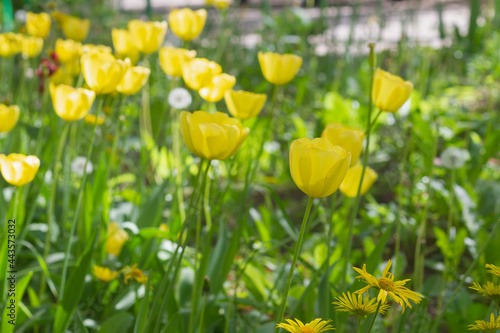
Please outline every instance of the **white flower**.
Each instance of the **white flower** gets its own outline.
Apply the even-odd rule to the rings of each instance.
[[[179,109],[184,109],[188,107],[191,103],[192,102],[192,98],[190,94],[186,89],[182,88],[175,88],[169,93],[168,98],[168,102],[172,108]]]
[[[83,176],[86,161],[85,157],[79,156],[81,157],[77,157],[72,161],[71,166],[71,171],[79,176]],[[87,170],[87,174],[88,174],[92,173],[93,169],[92,163],[89,161],[86,168]]]
[[[469,152],[463,149],[458,148],[454,147],[451,147],[444,150],[441,155],[441,162],[444,167],[450,169],[456,169],[461,168],[470,157]]]
[[[14,16],[16,20],[22,23],[25,23],[26,21],[27,12],[24,10],[21,9],[16,11]]]

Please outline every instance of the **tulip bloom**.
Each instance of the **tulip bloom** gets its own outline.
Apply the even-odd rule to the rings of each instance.
[[[301,66],[303,61],[301,57],[291,54],[281,54],[269,52],[266,53],[258,52],[258,58],[262,73],[266,80],[275,85],[283,85],[289,82],[294,78]]]
[[[115,59],[113,55],[106,53],[98,52],[96,53],[84,54],[81,58],[82,71],[86,82],[90,88],[98,94],[105,94],[113,92],[121,81],[131,62],[127,60],[124,61]]]
[[[184,8],[182,9],[176,9],[171,11],[169,15],[169,22],[172,32],[180,38],[185,41],[190,41],[197,37],[202,31],[206,21],[207,13],[205,9],[202,9],[194,11],[189,8]]]
[[[41,52],[43,48],[43,39],[38,37],[32,37],[26,36],[22,38],[21,45],[22,54],[24,58],[33,58],[39,55]]]
[[[266,101],[267,97],[265,94],[257,94],[249,92],[243,91],[238,91],[230,90],[225,92],[225,102],[227,107],[229,111],[233,116],[243,120],[255,117],[260,113]]]
[[[129,238],[128,233],[124,230],[120,228],[119,224],[115,222],[111,222],[108,227],[107,233],[106,246],[106,252],[113,255],[118,256],[120,253],[124,244]]]
[[[63,33],[66,38],[72,39],[80,42],[84,40],[87,36],[90,28],[90,20],[86,19],[80,19],[77,17],[70,16],[65,14],[61,19],[61,26]]]
[[[150,74],[150,69],[145,67],[135,66],[137,67],[130,67],[126,72],[121,81],[118,85],[116,89],[119,92],[125,95],[131,95],[135,94],[144,86],[148,79]]]
[[[103,53],[107,53],[111,54],[113,52],[112,51],[111,47],[105,45],[101,45],[99,43],[98,45],[92,44],[84,44],[82,47],[83,53],[89,54],[92,53],[99,53],[99,52]]]
[[[232,88],[236,81],[236,77],[223,73],[213,77],[210,84],[200,89],[199,92],[200,96],[205,100],[209,102],[218,102],[224,97],[224,93]]]
[[[0,56],[3,57],[7,58],[20,52],[21,50],[21,38],[18,34],[12,33],[0,33]]]
[[[17,123],[19,118],[20,110],[18,106],[16,105],[7,106],[4,104],[0,103],[0,133],[5,133],[9,132],[14,128]]]
[[[156,52],[160,47],[163,43],[167,30],[167,21],[157,22],[145,22],[138,20],[133,20],[128,23],[128,28],[132,36],[132,40],[134,41],[136,46],[139,51],[145,54],[150,54]]]
[[[351,153],[351,166],[355,165],[359,159],[363,146],[364,132],[350,127],[346,127],[339,123],[331,123],[327,125],[322,134],[321,137],[330,141],[333,145],[337,145],[343,147],[347,152]]]
[[[310,140],[306,138],[302,138],[294,141],[291,145],[289,158],[291,175],[296,185],[306,194],[312,198],[320,198],[328,196],[335,192],[341,184],[345,176],[349,166],[351,157],[349,153],[339,146],[335,146],[328,140],[321,138]]]
[[[122,59],[129,58],[133,64],[137,63],[140,56],[139,51],[135,45],[134,41],[133,41],[131,33],[127,30],[121,29],[112,29],[112,39],[115,52],[118,58]]]
[[[34,178],[38,170],[40,165],[40,161],[37,157],[32,155],[28,156],[21,154],[11,154],[7,156],[0,153],[0,168],[3,178],[10,184],[16,186],[22,186],[32,181]]]
[[[66,121],[75,121],[84,118],[88,113],[95,98],[95,92],[81,88],[76,88],[66,85],[60,85],[56,86],[51,83],[50,86],[50,92],[55,112],[60,117]]]
[[[159,50],[159,59],[162,70],[168,75],[175,77],[182,77],[182,67],[184,63],[194,59],[196,55],[196,51],[179,48],[168,47],[164,47]]]
[[[250,128],[243,128],[242,124],[235,118],[231,118],[226,114],[218,112],[212,114],[204,111],[197,111],[193,113],[182,111],[180,117],[181,133],[185,143],[192,153],[201,158],[211,160],[215,159],[220,160],[226,159],[234,155],[239,149],[248,135]]]
[[[413,87],[413,83],[406,81],[399,77],[391,74],[378,68],[376,71],[373,82],[372,97],[374,103],[377,108],[383,111],[390,112],[397,112],[405,102],[410,98]]]
[[[184,81],[188,87],[196,91],[198,91],[202,88],[210,84],[214,76],[222,73],[222,69],[220,65],[212,61],[210,61],[204,58],[195,58],[190,61],[185,63],[182,67],[182,74]]]
[[[51,26],[51,19],[49,14],[45,13],[36,14],[32,12],[28,12],[26,15],[26,28],[29,35],[37,37],[45,38],[49,35]]]
[[[347,171],[345,178],[340,186],[340,190],[345,196],[353,198],[357,196],[357,193],[360,182],[363,166],[361,163],[357,163]],[[360,192],[360,195],[364,195],[372,186],[378,177],[378,174],[374,170],[367,166],[365,172]]]
[[[82,51],[82,44],[73,40],[69,39],[65,40],[61,39],[56,39],[55,51],[59,61],[66,64],[67,63],[75,60],[81,55]]]

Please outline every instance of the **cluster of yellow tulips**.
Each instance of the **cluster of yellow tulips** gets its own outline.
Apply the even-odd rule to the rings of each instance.
[[[145,86],[152,71],[148,67],[148,55],[158,52],[160,68],[173,80],[181,77],[185,86],[197,93],[208,104],[224,100],[231,117],[223,112],[183,111],[178,115],[179,131],[188,149],[202,160],[225,160],[235,155],[248,137],[250,129],[243,126],[242,121],[258,116],[265,106],[267,95],[244,91],[235,91],[236,77],[225,73],[219,64],[206,58],[197,58],[197,51],[184,48],[162,47],[168,28],[187,45],[202,33],[208,14],[204,9],[194,11],[188,8],[174,10],[169,14],[168,21],[157,22],[129,21],[126,29],[113,29],[111,33],[114,49],[104,45],[81,44],[89,32],[90,22],[58,12],[53,13],[54,20],[60,27],[66,39],[57,38],[53,49],[60,66],[50,78],[49,91],[55,113],[66,122],[74,122],[83,119],[97,126],[104,101],[102,95],[135,95]],[[297,187],[310,198],[301,228],[286,286],[282,297],[278,323],[282,320],[295,267],[304,237],[309,214],[314,199],[328,197],[339,189],[345,196],[357,199],[368,191],[377,179],[377,173],[366,165],[370,132],[378,116],[373,121],[369,113],[366,131],[335,123],[327,124],[320,138],[301,138],[290,143],[289,162],[291,176]],[[30,36],[7,33],[0,34],[0,57],[10,57],[21,52],[25,58],[38,57],[44,46],[44,39],[50,35],[51,17],[46,13],[27,13],[26,30]],[[377,68],[372,77],[371,101],[382,112],[396,112],[410,97],[413,87],[411,83]],[[302,66],[302,58],[296,55],[258,52],[258,59],[264,79],[275,86],[268,118],[273,119],[276,88],[292,81]],[[38,157],[13,153],[9,155],[0,155],[0,169],[5,180],[15,186],[23,186],[34,179],[40,164]],[[412,292],[396,283],[400,293],[394,293],[393,277],[386,268],[382,278],[376,280],[364,270],[356,269],[370,286],[380,290],[378,305],[371,313],[386,310],[385,298],[387,294],[404,307],[409,304],[407,298],[419,303],[421,295]],[[115,224],[109,224],[105,252],[118,256],[129,235]],[[7,133],[13,130],[23,111],[17,106],[0,104],[0,133]],[[303,324],[291,322],[277,325],[296,333],[296,326],[303,332],[320,332],[330,327],[327,322],[316,321],[312,324],[317,330],[302,330]],[[100,280],[109,282],[122,273],[96,265],[93,272]],[[132,278],[144,284],[147,279],[138,268],[126,266],[124,275],[125,281]],[[177,264],[173,280],[181,262],[185,247],[182,231],[177,245],[183,247],[180,256],[170,261]],[[54,178],[57,182],[58,164],[61,154],[59,149],[54,166]],[[54,209],[56,191],[53,185],[49,209]],[[60,140],[62,148],[68,130],[66,126]],[[227,1],[214,1],[215,6],[223,8]],[[94,100],[99,100],[94,114],[90,114]],[[341,302],[353,301],[353,296],[349,294]],[[73,84],[78,75],[84,82]],[[362,158],[365,136],[368,141]],[[199,206],[195,198],[193,207]],[[142,66],[135,66],[142,59]],[[258,160],[260,153],[253,157]],[[210,166],[207,162],[206,173]]]

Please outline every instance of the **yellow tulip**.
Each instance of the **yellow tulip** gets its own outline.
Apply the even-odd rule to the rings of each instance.
[[[127,30],[121,29],[112,29],[112,38],[113,44],[117,57],[121,59],[129,58],[133,64],[137,63],[140,56],[139,51],[135,45],[134,41],[133,41],[131,33]]]
[[[36,37],[45,38],[49,35],[51,26],[51,19],[49,14],[45,13],[36,14],[32,12],[28,12],[26,15],[26,27],[28,34]]]
[[[104,45],[84,44],[82,47],[83,53],[88,53],[86,54],[102,52],[103,53],[112,53],[112,51],[111,47]]]
[[[99,126],[105,123],[105,118],[101,116],[97,117],[93,114],[87,114],[84,118],[85,123],[92,125],[96,125]]]
[[[350,162],[350,153],[346,152],[342,147],[333,145],[330,141],[322,138],[318,138],[311,140],[303,138],[295,141],[291,143],[289,160],[291,175],[295,183],[304,193],[313,198],[322,198],[330,195],[338,189],[344,178],[348,169]]]
[[[135,94],[144,86],[148,79],[150,74],[150,69],[145,67],[135,66],[137,67],[130,67],[126,72],[121,81],[117,86],[116,90],[124,95],[131,95]]]
[[[281,54],[269,52],[266,53],[258,52],[258,58],[262,73],[266,80],[276,85],[283,85],[289,82],[294,78],[301,66],[303,61],[301,57],[291,54]]]
[[[107,233],[106,246],[106,252],[113,255],[118,256],[120,253],[124,244],[129,238],[128,234],[125,230],[121,229],[117,222],[111,222],[108,227]]]
[[[55,51],[60,62],[65,63],[69,62],[74,61],[81,55],[82,51],[82,44],[73,40],[69,39],[64,40],[62,39],[56,39]]]
[[[348,170],[344,179],[340,187],[340,191],[347,197],[356,197],[361,177],[363,167],[361,163],[358,163]],[[372,186],[378,177],[378,174],[374,170],[367,166],[365,172],[361,188],[360,195],[364,195]]]
[[[0,103],[0,133],[5,133],[9,132],[14,128],[17,123],[19,118],[20,110],[18,106],[16,105],[7,106],[4,104]]]
[[[321,137],[330,141],[333,145],[337,145],[343,147],[347,152],[351,153],[351,161],[350,166],[354,166],[358,162],[363,146],[364,132],[350,127],[346,127],[339,123],[331,123],[327,125],[322,134]]]
[[[200,96],[205,100],[209,102],[217,102],[221,100],[224,96],[225,92],[231,89],[234,85],[237,79],[233,76],[223,73],[213,77],[210,84],[200,89],[199,92]]]
[[[78,75],[80,69],[79,64],[77,61],[75,65],[70,65],[73,63],[64,64],[57,69],[49,78],[49,81],[56,86],[61,84],[68,85],[72,86],[73,84],[74,79],[74,75]],[[76,71],[77,69],[78,71],[76,74],[72,71]]]
[[[21,50],[21,38],[18,34],[12,33],[0,33],[0,56],[5,57],[7,58],[20,52]]]
[[[81,18],[66,15],[61,18],[61,26],[63,33],[66,38],[81,42],[86,38],[89,32],[90,26],[90,20],[86,19],[79,19]]]
[[[24,58],[33,58],[39,55],[41,52],[43,48],[43,39],[38,37],[35,37],[25,36],[22,38],[21,47],[22,53]]]
[[[126,71],[130,65],[129,59],[124,61],[115,59],[114,56],[108,53],[96,52],[98,53],[91,53],[82,55],[81,60],[82,73],[86,82],[90,88],[98,94],[105,94],[113,92],[122,79]]]
[[[413,88],[413,83],[406,81],[399,77],[391,74],[378,68],[376,71],[373,84],[372,97],[374,103],[376,107],[383,111],[390,112],[397,112],[405,102],[410,98]]]
[[[185,143],[192,153],[201,158],[211,160],[215,159],[222,160],[226,159],[234,155],[239,149],[248,135],[250,128],[243,128],[242,124],[236,118],[230,118],[226,113],[217,112],[212,114],[204,111],[197,111],[193,113],[182,111],[180,117],[181,133]]]
[[[206,0],[206,5],[210,5],[214,6],[219,9],[227,9],[230,5],[232,1],[230,0]]]
[[[156,22],[148,21],[150,22],[145,22],[138,20],[133,20],[128,23],[128,28],[132,36],[132,40],[133,40],[136,46],[139,51],[145,54],[150,54],[156,52],[160,47],[163,43],[167,30],[168,25],[166,21]]]
[[[175,77],[182,77],[182,67],[184,63],[194,59],[196,55],[196,51],[179,48],[168,47],[164,47],[159,50],[159,58],[161,67],[166,74]]]
[[[188,87],[194,90],[198,91],[205,86],[209,85],[215,75],[222,73],[222,69],[220,65],[212,61],[210,61],[204,58],[195,58],[187,62],[185,62],[182,67],[182,74],[184,81]]]
[[[40,165],[40,161],[37,157],[32,155],[28,156],[21,154],[11,154],[7,156],[0,153],[0,169],[4,179],[10,184],[16,186],[22,186],[32,181],[34,178],[38,170]]]
[[[95,92],[81,88],[76,88],[66,85],[60,85],[56,86],[51,83],[49,87],[54,109],[58,116],[67,121],[75,121],[84,118],[88,113],[95,98]]]
[[[225,92],[225,102],[228,109],[231,114],[236,117],[243,120],[255,117],[260,113],[266,101],[267,97],[265,94],[257,94],[250,92],[229,90]]]
[[[189,8],[183,8],[181,9],[176,9],[171,11],[169,15],[169,22],[172,32],[180,38],[185,41],[190,41],[197,37],[202,31],[206,21],[207,13],[205,9],[202,9],[194,11]]]
[[[105,282],[109,282],[115,279],[119,274],[119,272],[110,270],[109,268],[95,265],[93,267],[93,272],[96,277],[101,280]]]

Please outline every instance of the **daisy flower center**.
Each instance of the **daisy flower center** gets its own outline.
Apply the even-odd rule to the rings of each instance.
[[[395,290],[395,286],[393,281],[390,279],[383,277],[381,278],[379,278],[378,283],[381,289],[385,290],[386,291],[393,291]]]
[[[300,331],[302,333],[315,333],[315,330],[313,328],[306,326],[302,327],[301,326]]]

